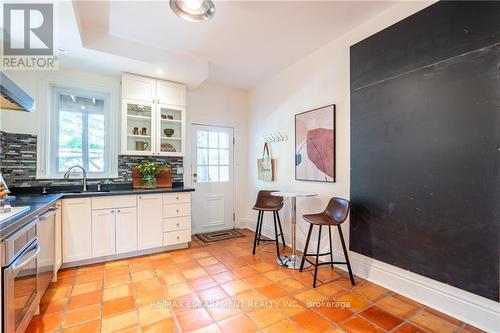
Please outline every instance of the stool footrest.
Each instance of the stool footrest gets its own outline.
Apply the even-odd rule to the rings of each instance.
[[[343,264],[347,265],[347,262],[323,262],[317,263],[312,261],[307,258],[304,259],[312,265],[315,266],[327,265],[336,264]]]
[[[327,253],[318,254],[318,256],[324,256],[332,254],[329,252]],[[316,254],[304,254],[304,256],[316,256]]]

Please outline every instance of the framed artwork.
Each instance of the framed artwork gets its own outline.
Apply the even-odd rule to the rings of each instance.
[[[335,182],[335,105],[334,104],[301,113],[295,115],[295,180],[323,182]]]

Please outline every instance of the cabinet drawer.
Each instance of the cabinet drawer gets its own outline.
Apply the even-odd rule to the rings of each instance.
[[[191,231],[190,229],[188,230],[182,230],[169,232],[165,232],[164,235],[164,246],[174,245],[189,242],[191,241]]]
[[[163,231],[165,232],[176,231],[186,229],[191,229],[191,217],[189,216],[183,216],[185,217],[171,218],[164,218],[163,221]]]
[[[169,204],[186,203],[190,203],[191,201],[191,194],[189,193],[175,193],[171,194],[163,194],[163,203],[164,205]]]
[[[163,217],[166,218],[177,217],[186,216],[190,216],[191,214],[191,204],[189,203],[181,203],[183,204],[167,205],[163,205]]]
[[[106,209],[113,208],[132,207],[136,207],[136,195],[124,195],[122,196],[116,196],[94,197],[92,199],[92,209]]]

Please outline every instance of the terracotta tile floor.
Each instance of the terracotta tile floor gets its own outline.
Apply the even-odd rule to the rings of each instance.
[[[162,253],[59,271],[59,282],[52,284],[43,298],[40,315],[32,320],[27,332],[230,332],[382,332],[386,331],[402,333],[413,332],[478,332],[479,330],[358,277],[356,287],[352,287],[343,271],[323,266],[319,272],[321,281],[334,281],[312,289],[312,273],[293,271],[276,266],[274,243],[260,245],[255,256],[251,255],[253,232],[242,230],[248,237],[206,244],[194,237],[190,249]]]

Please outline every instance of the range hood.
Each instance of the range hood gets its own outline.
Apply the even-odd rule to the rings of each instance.
[[[0,72],[0,91],[1,95],[0,100],[0,108],[8,110],[33,112],[35,109],[35,103],[34,99],[25,92],[4,74],[5,73]]]

